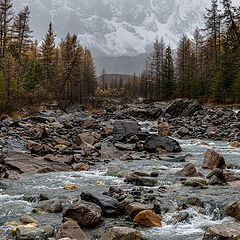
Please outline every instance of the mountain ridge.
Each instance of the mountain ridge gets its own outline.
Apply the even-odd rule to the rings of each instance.
[[[67,32],[73,33],[77,34],[82,45],[88,47],[92,53],[96,63],[97,74],[99,74],[104,66],[109,73],[120,73],[133,74],[133,72],[139,73],[144,66],[146,54],[150,52],[154,39],[163,37],[166,44],[170,44],[175,50],[183,32],[191,37],[196,27],[202,27],[204,24],[203,16],[205,12],[205,8],[210,6],[212,0],[200,0],[202,1],[191,0],[91,0],[13,0],[14,6],[16,13],[26,5],[30,5],[31,17],[30,23],[33,30],[33,37],[41,41],[47,31],[49,22],[53,21],[53,27],[58,37],[57,42],[64,38]],[[234,0],[234,3],[240,3],[240,0]]]
[[[204,11],[210,0],[202,0],[200,1],[190,0],[102,0],[41,0],[13,0],[16,10],[20,10],[25,5],[29,5],[32,14],[31,21],[31,25],[35,31],[34,35],[37,39],[41,40],[47,30],[48,23],[52,21],[57,34],[61,40],[68,31],[78,34],[81,42],[84,46],[88,46],[96,56],[106,55],[111,56],[134,56],[145,53],[150,47],[154,39],[158,36],[159,38],[163,37],[168,45],[169,42],[175,48],[177,43],[183,32],[191,34],[196,26],[203,24],[202,17]]]

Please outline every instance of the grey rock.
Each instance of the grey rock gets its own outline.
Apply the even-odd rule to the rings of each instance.
[[[195,112],[203,109],[201,105],[198,102],[198,101],[190,99],[178,98],[180,99],[176,99],[165,111],[165,112],[173,117],[179,117],[188,116],[192,116]]]
[[[69,206],[69,208],[64,212],[63,217],[68,217],[78,222],[79,225],[83,227],[90,227],[99,223],[100,223],[102,214],[102,210],[97,204],[89,202],[83,201],[79,201]]]
[[[64,223],[63,223],[57,233],[56,238],[57,239],[61,239],[66,238],[78,240],[90,240],[91,238],[85,233],[83,231],[77,223],[73,221],[68,221]]]
[[[45,231],[42,229],[34,227],[29,228],[19,227],[16,230],[16,240],[47,240],[47,236]]]
[[[114,227],[109,230],[102,236],[101,240],[145,240],[147,239],[143,237],[140,232],[135,229],[134,229],[127,227],[116,227],[118,226]]]
[[[214,240],[212,239],[221,240],[221,239],[228,240],[239,240],[240,238],[240,223],[234,223],[230,224],[225,224],[212,226],[208,228],[207,229],[204,235],[204,236],[203,240]]]
[[[104,195],[96,194],[92,194],[88,192],[84,192],[82,193],[81,194],[81,199],[88,202],[92,202],[96,204],[101,207],[102,211],[103,211],[104,215],[109,216],[116,214],[118,210],[118,201],[114,198]]]
[[[38,209],[40,209],[44,211],[44,212],[55,213],[62,212],[62,206],[59,200],[60,199],[55,198],[53,199],[47,200],[39,202],[39,204],[35,207]]]
[[[120,120],[116,120],[114,124],[114,134],[115,136],[119,136],[123,139],[125,139],[135,135],[138,135],[140,131],[140,127],[139,127],[137,122],[132,121]]]

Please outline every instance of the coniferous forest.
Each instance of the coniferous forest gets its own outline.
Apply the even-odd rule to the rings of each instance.
[[[83,48],[76,35],[69,34],[57,45],[55,40],[56,36],[51,22],[45,36],[41,43],[33,39],[29,24],[30,16],[30,9],[26,6],[20,13],[14,14],[12,0],[1,0],[0,5],[0,100],[0,108],[2,112],[14,108],[25,105],[32,105],[39,102],[55,100],[70,103],[77,102],[81,103],[90,99],[92,95],[103,96],[127,96],[131,98],[143,97],[147,102],[159,100],[171,100],[177,97],[193,98],[202,102],[223,103],[239,103],[240,97],[240,8],[233,5],[231,0],[212,0],[210,9],[206,9],[205,17],[205,27],[201,29],[197,28],[192,39],[184,33],[176,50],[165,43],[163,38],[156,38],[152,52],[147,58],[145,68],[141,74],[134,73],[127,81],[112,79],[109,84],[104,81],[107,70],[103,69],[101,80],[98,84],[93,58],[89,49]]]
[[[2,0],[0,3],[0,73],[0,110],[4,111],[24,105],[31,105],[43,101],[54,100],[80,103],[87,97],[93,95],[97,86],[95,68],[90,50],[82,47],[76,35],[67,34],[65,38],[63,38],[57,47],[55,40],[56,36],[51,22],[49,28],[44,38],[40,44],[31,37],[33,32],[29,27],[30,11],[27,6],[17,14],[14,14],[12,0]]]
[[[126,89],[131,96],[139,96],[143,97],[150,102],[156,100],[170,100],[179,97],[194,98],[202,102],[223,103],[239,103],[240,99],[240,7],[233,6],[232,0],[223,0],[220,2],[217,0],[211,0],[211,8],[207,9],[204,17],[206,26],[202,29],[196,29],[193,38],[189,38],[187,35],[183,34],[176,51],[175,51],[165,44],[163,38],[154,40],[153,51],[148,57],[146,61],[146,66],[140,77],[133,76],[126,85]]]

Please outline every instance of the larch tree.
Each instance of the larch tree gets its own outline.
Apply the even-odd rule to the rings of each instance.
[[[29,49],[31,41],[32,35],[31,37],[32,30],[31,32],[29,23],[30,17],[30,11],[28,6],[27,6],[15,16],[12,28],[13,36],[14,39],[16,44],[17,54],[18,58],[21,63],[23,55]]]
[[[0,57],[3,58],[4,58],[6,54],[6,50],[8,45],[9,40],[11,40],[11,24],[13,17],[13,5],[11,0],[1,0],[0,5]]]

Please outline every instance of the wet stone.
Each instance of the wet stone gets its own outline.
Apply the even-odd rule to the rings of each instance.
[[[63,223],[57,233],[56,238],[57,239],[61,239],[66,238],[78,240],[90,240],[91,238],[86,234],[83,231],[77,223],[73,221],[68,221],[64,223]]]
[[[101,207],[102,211],[103,211],[104,215],[109,216],[115,215],[118,211],[118,204],[119,204],[117,200],[111,197],[104,195],[96,194],[92,194],[88,192],[84,192],[82,193],[81,194],[81,199],[85,201],[92,202],[96,204]]]
[[[240,238],[240,224],[238,223],[235,223],[231,224],[225,224],[213,226],[208,228],[205,233],[204,236],[203,240],[214,240],[212,239],[221,240],[221,239],[228,240],[239,240]]]
[[[60,199],[54,198],[56,199],[52,199],[39,202],[39,203],[36,207],[35,209],[40,209],[44,212],[55,213],[62,212],[62,205],[59,200]]]
[[[16,232],[16,240],[47,240],[47,236],[45,231],[42,229],[34,227],[17,227]]]
[[[143,237],[139,231],[135,229],[127,227],[119,227],[115,226],[109,230],[102,236],[101,240],[115,240],[119,239],[124,240],[147,240],[147,239]]]
[[[79,225],[83,227],[90,227],[96,225],[101,222],[102,212],[101,208],[96,204],[94,203],[83,201],[79,201],[75,203],[74,203],[64,212],[63,217],[68,217],[78,222]]]

